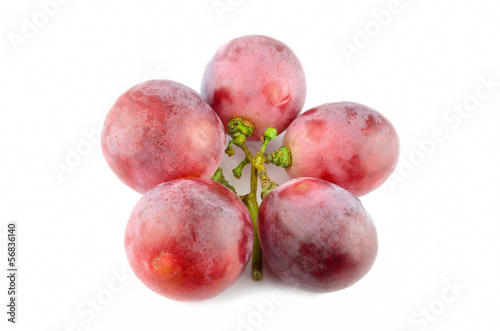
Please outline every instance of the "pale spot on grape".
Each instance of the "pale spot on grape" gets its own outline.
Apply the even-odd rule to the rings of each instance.
[[[294,190],[296,194],[303,194],[307,193],[310,189],[310,186],[306,181],[295,186]]]
[[[192,138],[193,145],[195,145],[198,150],[206,151],[211,149],[212,147],[211,145],[212,141],[209,136],[209,134],[212,130],[212,124],[207,121],[200,120],[196,122],[190,130],[191,130],[190,134]]]
[[[324,121],[320,120],[312,120],[307,122],[305,128],[306,132],[304,136],[314,145],[315,144],[322,141],[326,131],[327,132],[328,132],[326,123]]]

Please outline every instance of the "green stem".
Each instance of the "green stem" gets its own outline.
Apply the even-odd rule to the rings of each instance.
[[[255,282],[261,280],[262,274],[262,252],[258,235],[257,222],[258,209],[259,207],[257,199],[257,193],[258,177],[257,170],[252,164],[251,177],[251,192],[244,197],[243,201],[249,211],[253,222],[254,228],[254,238],[252,256],[252,277]]]
[[[262,153],[264,153],[266,149],[268,144],[272,139],[276,138],[277,134],[277,130],[273,128],[267,128],[264,134],[261,138],[263,145],[260,151]]]
[[[278,186],[278,185],[267,176],[267,173],[265,167],[261,165],[256,165],[257,173],[259,178],[260,178],[262,190],[261,193],[261,197],[263,200],[265,196]]]
[[[232,139],[226,151],[229,156],[234,155],[233,144],[241,148],[245,154],[245,159],[233,171],[233,175],[237,178],[241,178],[241,172],[247,164],[251,164],[251,188],[249,193],[241,198],[250,213],[253,222],[254,230],[254,238],[252,256],[252,277],[254,281],[260,281],[262,277],[262,251],[258,234],[257,220],[259,207],[257,199],[257,186],[260,177],[263,190],[262,197],[273,189],[278,186],[268,178],[265,168],[263,165],[266,161],[267,157],[264,153],[269,142],[277,136],[277,130],[269,127],[261,138],[263,145],[255,157],[252,154],[245,143],[247,137],[253,135],[254,126],[252,122],[240,117],[234,117],[228,124],[228,130]]]
[[[281,146],[278,150],[272,153],[264,153],[265,157],[265,163],[267,164],[272,163],[276,165],[277,166],[284,168],[288,168],[292,163],[292,156],[290,150],[288,146]]]
[[[252,154],[244,142],[241,146],[239,146],[243,151],[244,152],[247,159],[251,162],[252,162],[253,158],[254,158]]]
[[[218,182],[232,190],[235,193],[237,193],[234,187],[231,185],[229,183],[224,177],[222,168],[219,167],[216,171],[214,175],[212,176],[211,180]]]
[[[246,157],[236,168],[232,170],[233,176],[238,179],[240,179],[242,175],[242,171],[246,165],[248,165],[250,162]]]
[[[230,157],[234,155],[235,152],[232,146],[232,141],[230,141],[227,148],[226,147],[225,154],[226,154]]]

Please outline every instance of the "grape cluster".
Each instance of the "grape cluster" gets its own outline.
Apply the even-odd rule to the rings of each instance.
[[[305,73],[300,62],[288,45],[269,37],[250,35],[237,38],[220,47],[208,64],[202,79],[201,95],[181,83],[165,80],[153,80],[134,86],[119,97],[107,115],[102,132],[102,150],[108,164],[122,182],[143,195],[130,216],[125,232],[125,247],[128,260],[136,276],[152,290],[171,299],[187,301],[203,300],[217,295],[233,284],[240,277],[252,257],[252,278],[257,281],[262,278],[262,258],[266,259],[270,268],[286,283],[314,292],[329,292],[346,288],[361,279],[371,268],[377,255],[378,241],[374,223],[358,198],[380,186],[395,169],[399,152],[399,139],[393,126],[385,117],[373,109],[353,102],[327,103],[299,114],[304,104],[306,93]],[[234,177],[239,179],[245,167],[250,167],[250,192],[239,196],[219,168],[223,155],[233,156],[235,147],[243,150],[245,157],[233,171]],[[279,187],[267,176],[266,165],[271,163],[286,170],[292,179]],[[266,153],[267,143],[286,130],[282,147],[271,153]],[[254,156],[246,144],[246,140],[262,140],[262,147]],[[256,195],[259,181],[262,188],[260,207]],[[225,133],[232,138],[225,147]]]

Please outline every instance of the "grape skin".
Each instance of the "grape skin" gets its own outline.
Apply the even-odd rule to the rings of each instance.
[[[164,80],[152,80],[134,86],[119,97],[107,115],[103,128],[101,141],[103,154],[109,166],[124,183],[140,193],[144,193],[162,182],[182,177],[211,178],[223,157],[225,141],[224,130],[221,122],[213,110],[200,95],[188,87],[176,82]]]
[[[399,154],[399,138],[392,124],[382,115],[373,109],[357,103],[349,102],[325,104],[311,109],[298,116],[287,129],[282,143],[290,148],[292,156],[292,165],[286,170],[291,178],[312,177],[323,179],[336,184],[348,190],[357,196],[365,195],[378,187],[389,177],[396,167]]]
[[[144,284],[157,293],[171,299],[185,301],[195,301],[207,299],[219,294],[234,283],[241,275],[250,258],[253,244],[253,224],[249,213],[239,197],[222,185],[211,180],[184,178],[163,183],[146,193],[134,208],[127,225],[125,239],[126,254],[133,271]]]
[[[264,256],[273,272],[287,283],[315,292],[329,292],[343,289],[357,282],[370,270],[376,258],[378,247],[377,232],[372,220],[358,199],[349,192],[331,183],[316,178],[298,178],[285,183],[272,191],[263,199],[258,216],[258,232]]]
[[[218,114],[227,130],[227,123],[235,116],[243,117],[251,121],[255,126],[254,134],[248,139],[257,141],[268,127],[274,127],[280,134],[299,113],[303,106],[306,94],[305,74],[301,64],[296,56],[288,46],[281,42],[269,37],[257,35],[249,35],[235,39],[220,47],[211,61],[207,64],[201,86],[201,93]]]

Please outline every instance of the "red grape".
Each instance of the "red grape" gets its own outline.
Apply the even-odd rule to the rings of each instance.
[[[260,207],[258,217],[258,231],[264,256],[273,272],[285,282],[315,292],[330,292],[345,288],[355,283],[369,271],[375,260],[378,248],[377,234],[374,224],[358,199],[349,192],[331,183],[316,178],[298,178],[287,182],[266,195]]]
[[[291,178],[306,177],[313,177],[323,179],[336,184],[348,190],[358,197],[368,193],[381,185],[390,175],[396,167],[399,154],[399,138],[392,124],[382,115],[373,109],[363,105],[351,102],[325,104],[307,111],[297,117],[288,128],[282,143],[290,148],[292,156],[292,165],[286,169]]]
[[[136,205],[127,224],[125,239],[126,254],[133,271],[144,284],[157,293],[172,299],[186,301],[196,301],[210,298],[222,292],[240,277],[251,255],[253,238],[253,224],[249,213],[239,197],[222,185],[211,180],[184,178],[160,184],[145,194]]]
[[[210,178],[214,173],[223,157],[225,141],[224,130],[221,122],[213,110],[200,95],[193,90],[179,83],[165,80],[151,80],[133,87],[120,96],[107,115],[102,132],[102,150],[108,165],[123,182],[140,193],[144,193],[158,184],[170,180],[183,177]]]
[[[288,46],[281,42],[266,36],[250,35],[235,39],[220,47],[211,61],[207,65],[202,82],[201,93],[218,114],[227,130],[227,125],[233,116],[244,117],[255,125],[254,134],[248,138],[257,141],[268,127],[274,127],[280,134],[299,113],[305,101],[306,90],[305,75],[301,64],[296,56]]]

